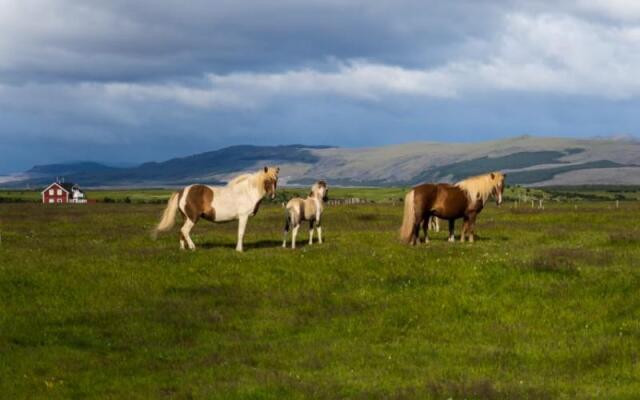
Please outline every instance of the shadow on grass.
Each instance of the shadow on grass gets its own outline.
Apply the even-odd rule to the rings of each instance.
[[[623,245],[628,244],[640,244],[640,231],[623,231],[619,232],[614,232],[609,235],[609,240],[611,244],[619,244]]]
[[[473,399],[549,399],[554,398],[553,393],[545,389],[529,387],[524,387],[508,386],[504,388],[497,388],[491,381],[485,380],[470,382],[457,382],[453,381],[445,382],[432,382],[427,385],[428,391],[434,398]]]
[[[507,236],[501,235],[502,236],[494,235],[493,236],[487,235],[481,235],[475,234],[474,237],[475,241],[490,242],[504,242],[512,240]]]
[[[242,245],[245,251],[249,249],[270,248],[276,248],[282,246],[282,241],[276,240],[261,240],[253,242],[246,242]],[[205,242],[195,245],[199,248],[203,249],[222,248],[226,248],[235,249],[237,243],[223,242]],[[298,242],[296,246],[298,246],[302,243]]]
[[[600,267],[610,265],[614,260],[606,254],[588,249],[576,248],[552,248],[540,252],[531,260],[525,263],[525,267],[536,272],[546,272],[563,274],[568,275],[579,275],[579,266],[596,266]]]

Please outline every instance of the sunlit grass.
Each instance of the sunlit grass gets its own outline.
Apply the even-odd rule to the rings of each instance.
[[[328,207],[325,218],[325,245],[305,245],[306,232],[301,230],[301,247],[294,251],[280,247],[284,213],[281,207],[267,204],[248,224],[244,255],[234,252],[236,224],[199,223],[194,231],[197,252],[179,252],[176,231],[151,242],[148,233],[161,213],[162,205],[106,204],[49,207],[36,204],[0,204],[0,392],[4,398],[349,398],[630,398],[640,393],[640,251],[639,204],[626,202],[617,210],[607,203],[571,205],[548,204],[545,210],[489,206],[480,216],[477,231],[480,240],[473,244],[446,243],[446,232],[432,234],[432,243],[412,248],[399,244],[396,237],[401,215],[401,203]]]

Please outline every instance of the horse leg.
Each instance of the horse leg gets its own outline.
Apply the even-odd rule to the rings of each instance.
[[[465,237],[469,230],[469,219],[468,217],[464,217],[463,222],[464,220],[463,225],[461,231],[460,241],[463,242],[465,242]]]
[[[179,235],[180,239],[180,248],[181,250],[185,250],[185,246],[186,242],[185,241],[184,236],[181,231]]]
[[[455,237],[454,233],[455,221],[456,220],[453,219],[449,220],[449,234],[448,241],[451,242],[455,242]]]
[[[248,215],[243,215],[239,217],[238,228],[238,239],[236,249],[236,251],[241,252],[243,251],[243,239],[248,219]]]
[[[322,228],[320,224],[318,223],[316,227],[316,228],[318,235],[318,243],[321,244],[323,243],[322,238]]]
[[[181,229],[181,234],[182,238],[181,243],[181,248],[184,248],[184,243],[183,243],[185,240],[187,245],[190,250],[195,250],[195,247],[196,248],[194,243],[190,237],[190,232],[193,227],[195,224],[195,222],[191,220],[188,216],[185,220],[183,225]]]
[[[474,214],[475,215],[471,215],[469,221],[469,240],[472,244],[474,242],[475,230],[475,223],[476,215]]]
[[[292,240],[291,244],[291,248],[294,249],[296,248],[296,239],[298,231],[300,227],[300,225],[299,223],[295,225],[292,230],[292,236],[291,240]]]
[[[311,219],[309,222],[309,245],[312,245],[313,241],[314,223],[313,219],[312,221]]]
[[[424,222],[422,226],[423,227],[424,237],[424,244],[429,243],[429,235],[428,230],[429,232],[429,227],[432,216],[429,216]]]
[[[287,215],[284,229],[283,242],[282,247],[286,249],[286,245],[287,235],[290,229],[291,217],[289,213],[287,213]]]
[[[413,226],[411,242],[412,245],[416,245],[419,241],[420,226],[422,221],[418,220],[417,221]]]

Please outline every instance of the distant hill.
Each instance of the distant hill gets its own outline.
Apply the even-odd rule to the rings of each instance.
[[[240,172],[255,170],[265,165],[280,165],[282,184],[306,185],[320,178],[328,180],[335,185],[364,186],[412,185],[424,181],[444,181],[453,182],[469,176],[495,170],[508,172],[508,183],[537,186],[554,185],[592,185],[597,184],[640,185],[640,141],[628,137],[588,139],[545,138],[526,136],[503,140],[475,143],[451,143],[421,142],[370,148],[343,148],[324,146],[290,145],[286,146],[235,146],[160,162],[151,162],[128,168],[118,168],[91,162],[67,163],[37,166],[15,178],[6,181],[2,186],[35,186],[45,184],[59,176],[85,186],[168,186],[195,183],[221,184]]]

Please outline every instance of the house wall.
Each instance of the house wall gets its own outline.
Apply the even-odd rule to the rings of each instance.
[[[68,194],[61,186],[57,185],[52,185],[42,193],[42,199],[43,203],[48,204],[54,204],[67,203],[69,199],[68,198]]]

